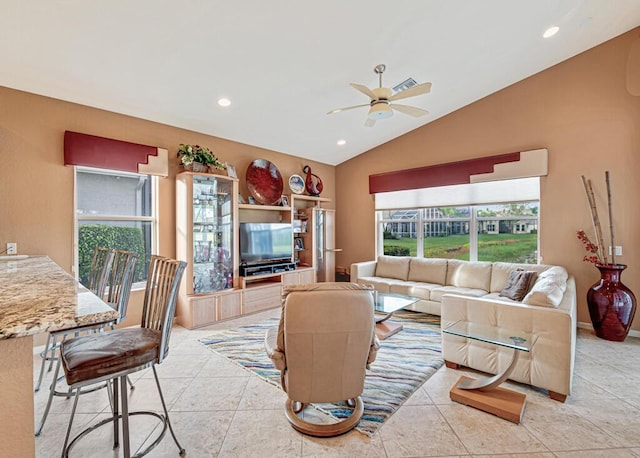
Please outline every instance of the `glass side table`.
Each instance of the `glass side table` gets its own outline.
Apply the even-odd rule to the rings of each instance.
[[[374,299],[374,311],[385,314],[375,316],[376,328],[376,334],[381,341],[399,332],[403,328],[402,324],[387,322],[394,312],[402,309],[419,301],[421,298],[394,293],[390,293],[377,291],[373,291]]]
[[[530,352],[536,342],[537,337],[529,333],[463,321],[458,321],[444,329],[444,333],[512,349],[513,353],[510,364],[501,372],[491,377],[480,377],[476,379],[464,376],[459,379],[450,392],[451,399],[457,402],[477,408],[516,423],[521,421],[526,401],[526,395],[498,386],[509,377],[515,367],[521,352]]]

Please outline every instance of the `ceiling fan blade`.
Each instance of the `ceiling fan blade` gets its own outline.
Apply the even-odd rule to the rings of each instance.
[[[366,95],[372,100],[377,98],[375,94],[372,90],[365,86],[357,83],[350,83],[350,84],[353,88]]]
[[[429,93],[431,89],[432,83],[428,82],[430,83],[425,83],[419,84],[408,89],[395,94],[389,98],[389,101],[393,101],[411,97],[423,94]]]
[[[332,114],[337,113],[355,108],[366,107],[370,106],[370,104],[362,104],[360,105],[352,106],[335,109],[328,112],[327,114]]]
[[[390,107],[398,111],[411,116],[415,117],[419,117],[428,114],[428,111],[415,107],[411,106],[396,104],[389,104]]]
[[[367,119],[364,125],[367,127],[373,127],[375,125],[376,121],[375,119],[367,118]]]

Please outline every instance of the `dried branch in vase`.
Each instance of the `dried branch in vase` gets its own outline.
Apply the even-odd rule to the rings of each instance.
[[[592,183],[583,174],[582,179],[589,206],[597,244],[592,243],[591,241],[583,230],[577,231],[577,237],[583,244],[590,255],[583,256],[583,261],[599,264],[609,265],[609,261],[605,249],[606,246],[598,213]],[[613,219],[612,198],[609,171],[605,171],[605,177],[607,192],[609,227],[611,238],[611,246],[615,248],[615,238],[613,224]],[[612,255],[612,264],[616,264],[615,257],[615,249]]]

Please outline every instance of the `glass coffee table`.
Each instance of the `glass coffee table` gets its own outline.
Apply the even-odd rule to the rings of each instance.
[[[376,334],[379,340],[383,340],[399,332],[404,327],[399,323],[391,323],[386,321],[391,317],[393,313],[417,302],[422,299],[416,297],[393,293],[373,291],[374,299],[374,311],[385,314],[375,316],[376,328]]]
[[[450,391],[450,397],[454,401],[471,406],[516,423],[521,421],[526,401],[526,395],[498,386],[509,377],[515,367],[521,352],[530,352],[537,341],[537,336],[521,331],[515,331],[504,328],[473,323],[465,321],[458,321],[444,329],[443,333],[449,334],[494,345],[505,347],[513,350],[511,362],[503,371],[491,377],[480,377],[476,379],[462,376]]]

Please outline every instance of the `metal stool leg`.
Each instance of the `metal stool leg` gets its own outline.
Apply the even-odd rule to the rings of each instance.
[[[50,350],[51,350],[53,358],[55,355],[55,345],[51,345],[52,338],[52,334],[48,334],[47,340],[44,351],[40,355],[42,359],[40,371],[38,381],[34,390],[35,392],[39,391],[44,375],[46,362],[48,358],[47,355]],[[49,372],[51,369],[49,367]]]
[[[67,446],[69,439],[76,410],[77,404],[79,399],[80,391],[78,388],[76,392],[73,406],[69,423],[66,434],[62,452],[62,458],[68,458],[68,453]]]
[[[51,346],[49,348],[51,352],[49,368],[48,368],[47,372],[51,371],[53,366],[53,362],[56,358],[55,354],[58,347],[57,336],[55,334],[51,336],[52,338]]]
[[[112,379],[113,389],[113,418],[114,438],[114,442],[113,449],[119,448],[119,407],[118,378]]]
[[[129,421],[128,398],[126,376],[121,376],[120,379],[122,414],[121,416],[122,420],[123,440],[124,444],[124,449],[123,453],[124,457],[130,457],[130,455]]]
[[[158,391],[163,408],[165,415],[166,421],[169,427],[170,432],[179,450],[179,455],[184,456],[186,452],[184,448],[180,445],[174,432],[171,424],[161,388],[157,374],[156,369],[154,364],[152,367]]]
[[[60,369],[61,363],[61,359],[58,359],[55,370],[53,379],[51,383],[49,395],[46,407],[39,425],[35,433],[35,436],[39,436],[41,433],[48,415],[52,402],[54,395]]]

